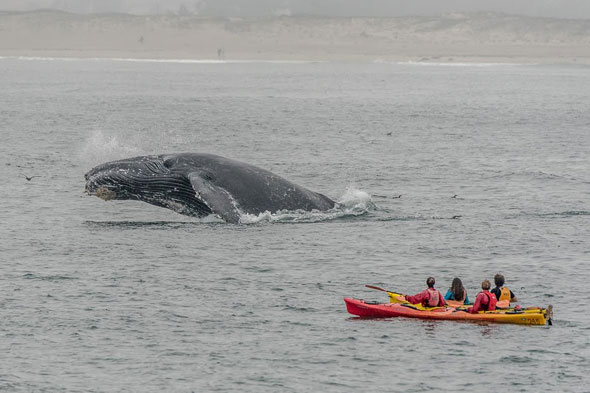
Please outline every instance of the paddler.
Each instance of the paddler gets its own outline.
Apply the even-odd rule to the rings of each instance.
[[[485,279],[481,284],[482,291],[477,294],[473,307],[469,307],[466,312],[473,313],[477,313],[480,311],[494,311],[496,308],[496,296],[489,291],[491,284],[489,280]]]
[[[505,279],[503,275],[498,273],[494,277],[496,287],[490,291],[496,296],[497,300],[497,306],[503,308],[508,308],[511,302],[515,302],[519,300],[517,298],[511,290],[506,287],[504,287]]]
[[[442,295],[438,290],[434,288],[435,280],[433,277],[429,277],[426,281],[427,289],[413,296],[405,296],[406,301],[412,304],[420,304],[424,307],[441,307],[445,306],[445,301]]]
[[[463,285],[461,280],[457,277],[455,277],[452,282],[451,286],[448,290],[443,299],[448,303],[446,304],[453,306],[457,306],[465,304],[470,304],[468,296],[466,291]]]

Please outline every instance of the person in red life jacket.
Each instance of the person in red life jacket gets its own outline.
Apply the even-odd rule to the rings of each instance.
[[[497,307],[501,307],[506,308],[510,306],[510,303],[519,301],[511,290],[504,286],[505,279],[503,275],[498,273],[494,277],[496,287],[490,291],[496,296],[497,300]]]
[[[481,284],[482,290],[481,292],[477,294],[473,307],[469,307],[466,312],[473,313],[477,313],[480,311],[492,311],[496,309],[496,296],[489,291],[491,284],[489,280],[485,279]]]
[[[434,288],[435,280],[433,277],[429,277],[426,282],[428,287],[427,289],[413,296],[405,296],[405,300],[412,304],[420,304],[424,307],[441,307],[445,306],[445,301],[443,296],[438,290]]]

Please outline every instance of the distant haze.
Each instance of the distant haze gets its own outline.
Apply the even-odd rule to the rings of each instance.
[[[590,19],[590,1],[586,0],[424,0],[272,0],[25,0],[0,0],[0,10],[27,11],[39,9],[55,9],[77,13],[114,13],[149,14],[195,14],[207,16],[224,16],[251,17],[275,15],[310,15],[344,17],[349,16],[381,16],[385,17],[415,15],[433,15],[456,12],[483,12],[487,11],[532,16],[585,19]]]

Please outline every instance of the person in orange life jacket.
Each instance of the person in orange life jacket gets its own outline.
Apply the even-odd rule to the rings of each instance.
[[[476,313],[480,311],[492,311],[496,309],[496,297],[489,291],[491,284],[489,280],[485,279],[481,284],[482,290],[481,292],[477,294],[473,307],[469,307],[466,312],[472,313]]]
[[[405,296],[405,300],[412,304],[421,304],[425,307],[440,307],[445,306],[445,301],[442,295],[438,290],[434,288],[435,280],[433,277],[429,277],[426,282],[428,287],[427,289],[413,296]]]
[[[517,297],[516,297],[512,291],[507,288],[503,286],[505,281],[504,276],[498,273],[494,277],[496,287],[490,291],[497,297],[498,303],[498,307],[509,307],[510,303],[518,301]]]

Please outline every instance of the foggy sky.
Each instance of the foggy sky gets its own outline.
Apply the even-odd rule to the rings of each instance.
[[[357,0],[0,0],[0,10],[12,10],[23,11],[47,8],[79,13],[101,13],[110,12],[144,14],[197,14],[207,16],[227,16],[250,17],[274,15],[360,16],[376,16],[433,15],[454,12],[473,12],[488,11],[533,16],[565,18],[579,18],[590,19],[590,0],[365,0],[361,1]]]

